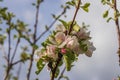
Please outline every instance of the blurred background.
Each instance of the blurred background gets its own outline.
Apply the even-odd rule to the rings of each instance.
[[[118,47],[117,41],[118,41],[117,37],[116,28],[114,21],[110,21],[108,24],[105,19],[103,19],[102,15],[104,11],[108,9],[108,7],[102,5],[100,0],[82,0],[83,4],[85,2],[90,2],[91,4],[90,9],[89,7],[89,12],[87,13],[80,9],[77,16],[76,20],[81,26],[82,22],[86,22],[84,23],[91,26],[88,29],[91,33],[92,40],[91,40],[96,48],[96,50],[93,54],[92,57],[86,57],[85,55],[81,55],[79,56],[79,60],[73,64],[75,65],[70,72],[65,72],[65,76],[66,74],[70,79],[71,80],[112,80],[120,75],[120,69],[118,61],[119,60],[118,57],[117,53]],[[1,4],[0,2],[0,6],[4,6],[8,7],[8,11],[13,12],[16,16],[18,18],[28,24],[31,29],[34,25],[35,19],[35,7],[32,6],[32,3],[35,1],[33,0],[4,0]],[[38,29],[38,34],[42,33],[45,29],[45,25],[50,25],[53,21],[54,20],[51,14],[55,14],[57,15],[61,13],[62,11],[61,7],[60,9],[61,4],[65,4],[66,0],[44,0],[40,7]],[[32,68],[31,79],[31,80],[35,80],[36,77],[40,79],[41,80],[48,80],[50,79],[49,72],[46,67],[44,68],[42,72],[38,75],[35,74],[36,68],[36,63],[34,60],[34,64]],[[3,57],[4,55],[0,49],[0,71],[1,75],[0,76],[0,80],[3,80],[3,77],[5,73],[5,70],[3,66],[6,62]],[[28,63],[28,61],[23,64],[22,65],[21,69],[20,80],[25,80],[27,71]],[[67,17],[61,17],[61,19],[63,19],[67,21],[71,21],[73,17],[75,9],[73,8],[69,9],[71,10],[67,10],[67,14],[66,12]],[[41,44],[40,43],[47,38],[47,36],[51,33],[48,31],[38,42],[40,48]],[[15,76],[19,65],[16,65],[13,71],[12,69],[12,71]],[[17,53],[18,53],[15,58],[16,62],[19,58],[20,53],[19,55],[20,50],[18,49]],[[7,51],[7,49],[8,45],[7,40],[4,45],[4,50]],[[53,30],[57,24],[59,24],[59,22],[58,22],[50,29]],[[25,41],[19,45],[28,45]],[[111,14],[113,14],[111,10],[110,16],[114,16]],[[13,42],[12,44],[13,48],[15,45]],[[119,0],[118,0],[118,5],[120,2]],[[118,7],[120,11],[120,6],[118,6]],[[4,24],[2,25],[5,27],[6,27]],[[63,68],[62,66],[61,69]]]

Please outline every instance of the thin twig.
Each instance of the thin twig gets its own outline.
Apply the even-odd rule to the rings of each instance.
[[[10,24],[11,20],[9,20],[8,23],[9,27],[8,34],[8,49],[7,60],[8,58],[7,63],[7,67],[6,74],[4,78],[4,80],[7,80],[8,77],[10,72],[11,66],[10,62],[11,50],[11,28]]]
[[[58,59],[57,59],[55,67],[52,69],[51,70],[52,73],[51,80],[54,80],[56,71],[60,62],[62,59],[63,56],[60,52],[58,55]]]
[[[15,48],[15,49],[12,56],[11,60],[11,64],[12,63],[16,54],[16,53],[18,46],[19,42],[20,44],[20,38],[18,38]]]
[[[75,19],[77,15],[81,2],[81,0],[79,0],[78,5],[77,5],[75,13],[71,24],[70,27],[68,34],[70,34],[72,30],[74,22],[75,22]]]
[[[37,29],[38,23],[39,13],[39,9],[40,5],[39,3],[36,7],[37,10],[36,11],[35,23],[34,27],[34,31],[33,40],[33,44],[37,45],[36,44],[36,39]],[[30,76],[33,63],[33,58],[35,49],[34,48],[33,46],[31,57],[30,60],[29,68],[28,66],[27,80],[30,80]]]
[[[69,8],[65,7],[61,13],[62,14],[58,15],[57,19],[56,17],[55,19],[44,32],[41,33],[36,40],[36,43],[40,38],[41,40],[41,38],[44,34],[50,30],[60,17],[65,14],[67,9]]]
[[[62,78],[64,73],[66,69],[66,68],[65,66],[61,73],[58,79],[59,80]]]
[[[25,60],[21,59],[17,61],[12,63],[11,66],[12,64],[12,66],[24,61]],[[30,58],[26,58],[28,59],[24,59],[26,60],[30,60]]]

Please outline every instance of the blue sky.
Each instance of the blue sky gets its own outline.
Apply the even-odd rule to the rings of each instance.
[[[90,10],[89,13],[87,13],[82,10],[80,10],[77,16],[76,21],[80,24],[83,22],[90,25],[89,30],[90,31],[91,31],[92,42],[93,42],[96,48],[96,50],[91,58],[87,57],[84,55],[80,55],[78,61],[74,63],[75,65],[71,71],[69,72],[65,72],[65,75],[69,76],[70,80],[111,80],[119,75],[120,75],[120,69],[118,63],[117,48],[118,48],[117,39],[116,29],[115,25],[113,21],[110,21],[110,23],[106,23],[106,20],[102,18],[102,13],[109,7],[103,7],[103,6],[100,2],[100,0],[99,1],[95,0],[81,0],[84,2],[91,2]],[[0,4],[0,5],[9,7],[9,11],[14,12],[18,18],[24,21],[30,25],[30,27],[32,27],[34,23],[34,20],[35,8],[31,6],[31,3],[35,1],[33,0],[16,0],[8,1],[10,0],[5,0],[4,3]],[[52,13],[57,14],[61,13],[60,4],[65,3],[66,0],[45,0],[45,2],[41,4],[40,10],[39,25],[40,26],[38,34],[40,34],[40,32],[44,31],[44,27],[47,23],[49,25],[53,20],[51,15]],[[39,76],[40,80],[49,80],[49,73],[46,68],[37,76],[38,78]],[[62,19],[69,21],[72,20],[74,11],[74,8],[73,8],[66,13],[67,17],[67,18],[62,17]],[[20,77],[21,77],[20,80],[25,80],[25,73],[28,71],[26,70],[28,64],[24,64],[26,65],[22,67],[22,69]],[[3,74],[4,74],[3,72],[2,63],[4,63],[2,51],[0,54],[2,54],[2,56],[0,56],[0,72]],[[36,68],[35,63],[34,61],[33,72],[32,70],[31,80],[34,80],[36,76],[34,72],[35,72]],[[46,39],[43,37],[40,41],[40,42]],[[3,76],[3,75],[0,75],[1,79]],[[49,32],[45,35],[48,36]],[[7,44],[7,42],[5,46],[6,48]],[[110,14],[112,15],[112,11]]]

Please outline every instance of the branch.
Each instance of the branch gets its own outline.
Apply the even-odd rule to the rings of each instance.
[[[44,32],[42,32],[36,40],[36,43],[40,38],[41,40],[41,38],[44,34],[50,30],[60,17],[65,14],[67,9],[69,8],[65,7],[61,13],[62,14],[58,15],[57,19],[56,17],[55,19]]]
[[[61,53],[58,53],[58,59],[57,59],[55,67],[52,69],[51,70],[52,73],[51,80],[54,80],[56,71],[61,60],[63,56]]]
[[[115,14],[115,19],[116,17],[115,22],[117,31],[118,37],[118,42],[119,48],[118,49],[119,61],[119,66],[120,64],[120,28],[119,23],[119,19]],[[117,6],[117,2],[118,1],[114,0],[114,9],[117,14],[118,11]]]
[[[36,7],[37,11],[36,9],[36,15],[35,20],[34,29],[33,40],[33,44],[36,44],[36,40],[37,28],[38,24],[39,12],[40,5],[41,1]],[[33,63],[33,58],[35,49],[36,48],[32,47],[32,52],[30,60],[30,64],[29,64],[27,76],[27,80],[30,80],[30,76]]]
[[[71,24],[70,27],[68,34],[70,34],[72,30],[74,22],[78,12],[81,2],[81,0],[79,0],[78,5],[77,5],[75,13]]]
[[[23,59],[21,59],[11,64],[12,66],[24,61]],[[25,59],[25,60],[29,60],[31,58],[29,58]]]
[[[62,78],[66,68],[65,66],[61,73],[58,79],[59,80]]]
[[[20,38],[18,38],[15,48],[14,53],[13,51],[13,55],[11,59],[11,63],[12,63],[16,54],[16,53],[18,46],[19,42],[20,44]]]
[[[10,60],[11,48],[11,27],[10,25],[8,32],[8,65],[9,67]]]

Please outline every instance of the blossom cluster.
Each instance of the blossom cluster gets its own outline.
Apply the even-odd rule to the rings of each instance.
[[[59,54],[61,54],[63,56],[67,56],[67,60],[68,60],[67,62],[71,60],[73,60],[68,64],[70,64],[76,60],[72,58],[74,57],[77,58],[80,54],[84,54],[89,57],[91,57],[93,52],[95,49],[95,47],[94,47],[92,42],[90,42],[91,37],[90,36],[90,32],[87,32],[86,28],[82,27],[81,27],[76,23],[75,23],[72,30],[70,34],[68,34],[69,30],[69,27],[67,27],[64,25],[58,25],[51,35],[49,35],[49,36],[42,44],[42,48],[36,50],[35,53],[36,55],[37,53],[37,57],[38,59],[42,59],[42,61],[46,62],[44,63],[54,62],[59,58]],[[73,56],[70,56],[71,55]]]

